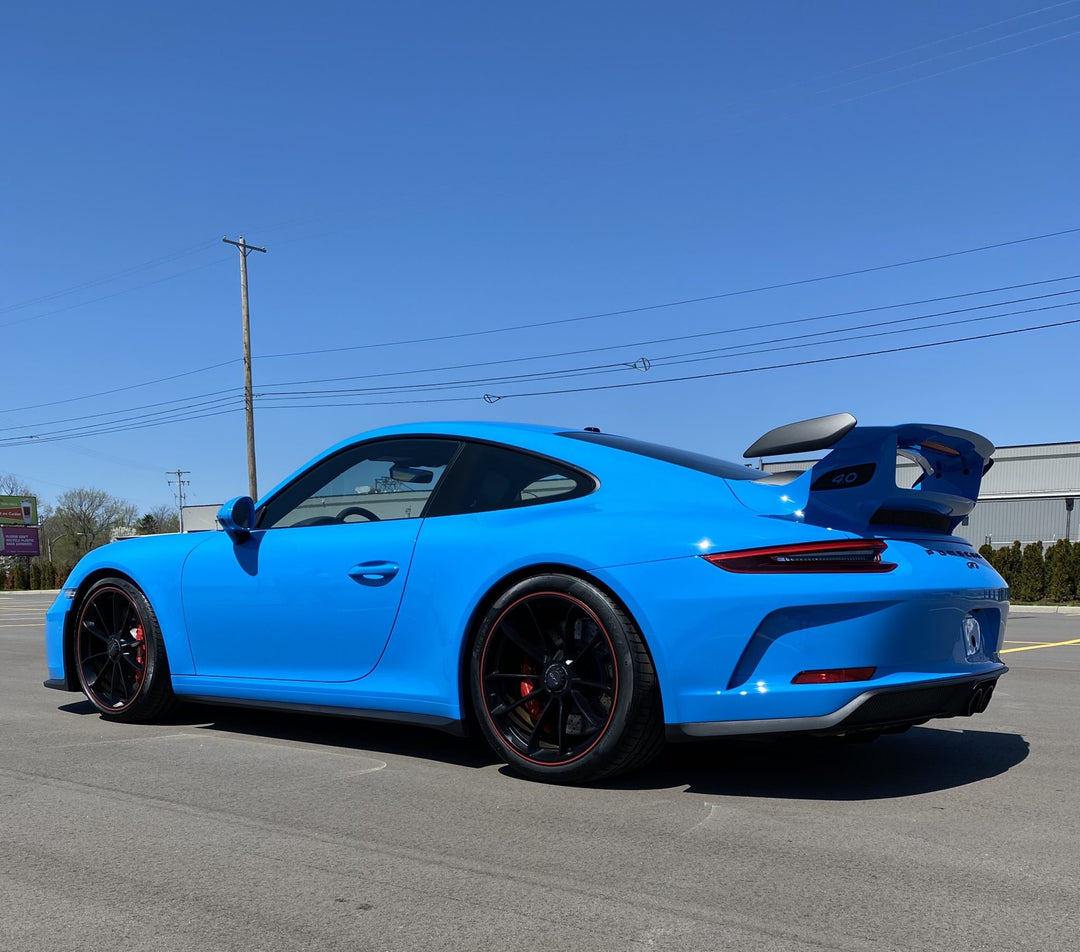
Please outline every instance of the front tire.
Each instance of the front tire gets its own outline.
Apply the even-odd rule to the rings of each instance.
[[[74,653],[79,684],[91,703],[105,718],[123,721],[146,721],[161,715],[175,704],[163,638],[156,616],[147,598],[138,587],[121,578],[105,578],[95,583],[86,594],[77,611],[74,636]]]
[[[660,694],[652,661],[638,628],[626,613],[594,584],[569,576],[549,573],[519,582],[498,598],[482,620],[471,655],[470,688],[480,727],[488,743],[511,767],[530,778],[553,782],[582,782],[596,780],[641,766],[660,752],[664,737]]]

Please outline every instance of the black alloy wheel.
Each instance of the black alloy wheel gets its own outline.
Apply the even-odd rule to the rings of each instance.
[[[663,744],[663,726],[659,694],[652,662],[639,631],[629,616],[595,585],[573,577],[553,574],[530,578],[514,586],[496,601],[481,624],[472,654],[471,681],[473,700],[483,733],[494,749],[516,770],[535,779],[568,782],[593,780],[637,767],[653,757]]]
[[[106,578],[95,583],[82,600],[77,610],[74,634],[74,652],[79,683],[93,706],[105,716],[113,719],[134,721],[152,718],[166,711],[174,702],[164,645],[157,619],[145,595],[135,586],[122,578]]]

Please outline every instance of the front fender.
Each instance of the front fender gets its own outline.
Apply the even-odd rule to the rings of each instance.
[[[181,598],[181,578],[184,564],[193,550],[213,537],[209,532],[141,537],[121,540],[93,550],[77,563],[65,583],[60,599],[66,598],[65,592],[75,591],[70,611],[66,612],[64,630],[65,645],[71,645],[71,628],[79,602],[91,586],[100,579],[111,576],[124,577],[140,588],[154,609],[163,635],[171,673],[179,675],[194,674],[194,664],[189,645]],[[65,658],[71,654],[65,649]]]

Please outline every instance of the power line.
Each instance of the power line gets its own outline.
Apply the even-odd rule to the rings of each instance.
[[[160,423],[191,418],[190,414],[224,407],[231,402],[236,403],[239,395],[191,404],[187,406],[155,411],[148,413],[137,413],[122,419],[107,421],[96,424],[87,424],[1,438],[0,445],[6,446],[32,442],[48,442],[56,435],[68,435],[89,436],[112,432],[118,432],[116,428],[145,421]]]
[[[44,318],[110,299],[147,287],[151,287],[206,268],[221,264],[223,259],[219,259],[177,272],[146,282],[60,308],[0,324],[0,329],[38,320]]]
[[[239,363],[240,357],[229,360],[199,368],[170,375],[152,380],[99,392],[26,406],[6,409],[0,412],[5,413],[20,412],[92,399],[103,396],[108,396],[202,373]]]
[[[418,338],[321,350],[265,355],[254,359],[276,359],[431,342],[564,324],[663,309],[779,289],[960,256],[1079,233],[1080,226],[1068,229],[878,266],[804,279],[633,308],[604,312],[577,317],[425,338]],[[215,370],[237,363],[240,357],[210,365],[108,390],[1,410],[0,413],[22,412],[113,395]],[[1005,286],[998,288],[843,312],[795,320],[807,322],[833,316],[845,316],[882,309],[912,306],[976,294],[992,293],[1060,281],[1077,279],[1077,274],[1039,281]],[[792,321],[783,321],[683,336],[679,338],[664,338],[627,345],[635,347],[683,339],[784,325]],[[425,373],[474,366],[483,366],[542,358],[526,357],[429,369],[421,371],[400,371],[393,374]],[[347,377],[276,383],[269,386],[287,386],[356,378]],[[543,356],[557,357],[593,352],[610,348],[579,350]]]
[[[795,280],[661,303],[609,311],[574,317],[443,335],[306,351],[261,355],[260,360],[307,356],[421,343],[437,342],[576,323],[610,317],[641,313],[777,290],[889,270],[936,261],[1078,233],[1080,226],[1068,229],[970,248],[881,265]]]
[[[499,395],[484,394],[485,402],[494,403],[515,397],[559,395],[653,385],[658,385],[729,376],[741,375],[897,353],[938,347],[1079,324],[1079,318],[1071,320],[1004,331],[934,342],[901,346],[893,348],[769,365],[669,378],[636,381],[630,383],[614,384],[544,391],[526,392]],[[471,402],[468,397],[448,397],[390,401],[363,401],[314,405],[305,404],[297,406],[279,405],[275,409],[306,409],[369,406],[393,406],[409,404],[433,404]]]
[[[603,385],[559,390],[497,395],[484,394],[487,401],[494,402],[515,397],[542,396],[597,391],[682,382],[822,364],[925,349],[961,343],[966,343],[1079,324],[1080,318],[1070,320],[935,342],[907,345],[874,351],[804,360],[780,364],[713,372],[658,380],[643,380],[627,383]]]
[[[1080,292],[1078,288],[1053,294],[933,313],[912,317],[832,329],[812,334],[776,338],[704,350],[658,356],[646,356],[633,362],[622,361],[521,374],[438,382],[357,388],[324,389],[308,391],[263,391],[262,397],[282,399],[292,397],[347,395],[362,393],[401,393],[448,390],[481,384],[506,383],[525,380],[554,379],[631,369],[648,370],[650,366],[661,366],[722,358],[716,355],[724,351],[742,350],[744,352],[724,354],[723,357],[744,357],[786,348],[774,348],[766,345],[797,341],[799,347],[841,343],[881,335],[877,334],[855,335],[807,343],[807,337],[836,335],[858,330],[890,326],[1030,301]],[[1023,309],[938,324],[942,327],[981,322],[1080,304],[1074,301],[1045,307]],[[910,333],[926,329],[921,327],[908,327],[883,333]]]
[[[812,346],[900,333],[909,333],[926,328],[910,327],[825,341],[807,341],[807,337],[820,337],[858,330],[891,326],[925,320],[932,318],[1021,303],[1069,294],[1080,293],[1080,288],[1051,294],[991,304],[887,321],[876,322],[750,343],[650,358],[653,364],[690,362],[675,359],[690,357],[697,359],[710,359],[700,356],[749,347],[760,347],[764,348],[728,356],[744,356],[782,348],[765,348],[764,345],[797,341],[799,346]],[[1028,308],[954,321],[942,322],[934,325],[935,328],[964,325],[1053,309],[1075,306],[1080,302],[1071,301],[1063,303],[1034,308]]]
[[[203,241],[194,246],[107,274],[99,278],[89,280],[73,286],[19,302],[0,307],[0,315],[59,298],[76,292],[109,283],[113,281],[199,252],[215,246],[215,242]]]
[[[948,51],[872,73],[866,76],[817,90],[812,94],[817,95],[844,88],[945,58],[955,56],[987,46],[1063,23],[1080,19],[1080,13],[1063,17],[954,50]],[[1072,32],[1039,43],[1000,53],[971,63],[961,64],[945,70],[922,77],[916,77],[908,82],[914,82],[958,69],[965,68],[1038,46],[1074,35]],[[865,95],[870,95],[887,90],[872,90]]]
[[[670,384],[723,377],[743,375],[935,348],[960,343],[967,343],[1080,324],[1078,319],[1068,320],[945,340],[899,346],[891,348],[728,370],[657,379],[640,379],[633,382],[504,394],[484,394],[483,399],[490,404],[517,397],[547,396],[621,389],[643,386]],[[184,415],[175,418],[102,428],[91,434],[86,432],[60,433],[39,438],[29,437],[0,441],[5,445],[20,445],[32,442],[55,442],[83,438],[87,436],[126,432],[240,412],[240,407]],[[392,400],[377,400],[323,403],[281,404],[269,405],[269,409],[307,409],[378,406],[425,405],[474,402],[478,397],[451,396]]]
[[[1012,16],[941,38],[926,42],[869,60],[833,70],[792,83],[788,83],[765,90],[764,95],[770,96],[796,89],[805,89],[807,84],[854,72],[937,46],[1019,20],[1024,19],[1065,6],[1074,5],[1078,0],[1063,0],[1044,7]],[[866,81],[894,70],[890,69],[871,73],[853,81],[811,90],[810,95],[816,95],[856,83]],[[1055,20],[1030,29],[1046,28],[1060,22]],[[971,46],[951,51],[951,56],[968,51]],[[1016,34],[1007,34],[990,42],[998,42]],[[929,61],[924,59],[906,65],[910,66]]]
[[[697,362],[746,357],[799,347],[831,345],[899,333],[911,333],[924,328],[907,327],[867,334],[853,334],[849,332],[908,324],[948,316],[1078,293],[1080,288],[1047,294],[826,330],[814,333],[777,337],[698,351],[652,356],[646,359],[554,369],[524,374],[482,377],[429,383],[359,388],[322,389],[310,391],[265,391],[259,395],[264,406],[281,405],[288,399],[310,403],[317,398],[442,392],[482,385],[564,380],[579,377],[653,367],[665,367]],[[235,388],[141,406],[7,428],[9,433],[23,432],[0,440],[0,445],[13,445],[65,435],[73,438],[117,431],[117,427],[147,421],[167,423],[173,420],[190,419],[194,412],[220,408],[239,398]],[[1073,306],[1080,302],[1067,302],[1040,308],[1028,308],[937,324],[936,329]],[[103,417],[120,417],[96,424],[66,425]],[[827,340],[808,341],[809,337],[832,338]],[[145,412],[160,407],[168,408]]]
[[[242,406],[180,416],[170,419],[159,419],[146,422],[100,429],[90,432],[59,433],[55,435],[31,436],[0,441],[5,446],[15,446],[33,444],[41,444],[121,433],[198,420],[242,412]]]
[[[45,421],[0,428],[0,433],[31,430],[38,431],[47,427],[75,423],[79,421],[141,412],[152,408],[168,406],[179,403],[186,403],[181,407],[173,407],[173,411],[183,411],[191,408],[226,402],[240,396],[240,391],[235,388],[211,392],[120,409],[76,416],[57,420]],[[209,397],[220,397],[217,400],[211,400],[200,403],[188,403],[188,401],[201,401]],[[107,425],[123,421],[107,421]]]
[[[371,379],[437,373],[453,370],[491,366],[618,350],[632,350],[654,345],[787,326],[799,325],[836,318],[897,309],[1043,285],[1068,280],[1080,279],[1078,274],[1067,276],[917,300],[764,323],[746,325],[709,331],[557,352],[483,361],[472,361],[465,363],[400,371],[385,371],[380,373],[309,379],[296,381],[281,381],[264,384],[262,389],[338,382],[360,379]],[[948,311],[923,316],[931,317],[960,312]],[[992,307],[1014,302],[999,302],[985,307]]]
[[[976,33],[983,32],[996,26],[1022,19],[1065,6],[1074,5],[1078,0],[1063,0],[1053,4],[1002,19],[941,38],[927,42],[890,54],[834,71],[834,73],[840,73],[852,71],[870,66],[938,45]],[[1042,26],[1054,25],[1057,21],[1051,21]],[[998,39],[1009,38],[1010,34]]]
[[[861,100],[873,96],[893,91],[916,83],[930,80],[949,73],[978,66],[995,60],[1027,51],[1080,35],[1080,30],[1075,30],[1039,42],[1030,44],[970,62],[961,64],[932,73],[917,77],[879,89],[845,99],[832,105],[841,105]]]
[[[1079,324],[1080,318],[1069,320],[934,342],[899,346],[894,348],[792,362],[689,375],[674,378],[644,379],[627,383],[600,385],[552,390],[503,394],[483,394],[484,402],[493,403],[509,398],[568,394],[673,383],[753,373],[882,355],[976,341]],[[409,404],[430,404],[472,402],[471,397],[443,397],[400,400],[339,402],[317,404],[290,404],[280,403],[270,408],[278,409],[309,409],[366,406],[393,406]]]
[[[906,266],[912,264],[945,259],[1020,244],[1073,234],[1080,232],[1080,227],[1076,227],[972,248],[877,266],[754,288],[742,289],[699,298],[590,315],[582,317],[520,325],[516,327],[494,329],[490,331],[477,331],[439,337],[393,342],[398,344],[417,343],[433,340],[442,340],[451,337],[468,337],[517,329],[546,326],[670,307],[788,287]],[[199,418],[205,415],[216,415],[234,410],[216,410],[211,413],[194,412],[202,407],[203,411],[209,404],[191,404],[184,407],[178,407],[152,415],[141,415],[113,421],[96,428],[90,426],[53,431],[46,434],[36,434],[26,437],[11,438],[0,442],[11,445],[13,440],[28,442],[32,440],[44,442],[66,434],[65,438],[75,438],[93,433],[122,432],[126,429]],[[748,325],[742,328],[730,328],[690,335],[657,339],[648,343],[658,343],[730,333],[743,330],[756,330],[789,324],[796,324],[833,317],[908,306],[1016,288],[1032,286],[1077,278],[1074,275],[969,292],[918,301],[886,305],[806,318],[802,318],[756,325]],[[42,403],[14,409],[19,411],[57,405],[105,396],[169,381],[223,367],[235,363],[236,359],[156,379],[83,396]],[[560,372],[568,377],[594,372],[606,372],[610,369],[625,369],[635,365],[625,361],[610,364],[600,364],[590,367],[559,371],[546,371],[528,375],[513,375],[497,378],[482,378],[479,382],[505,382],[529,379],[551,379]],[[492,361],[470,366],[481,366],[592,352],[587,349],[580,351],[571,351],[558,354]],[[163,406],[173,403],[218,395],[230,391],[215,391],[195,398],[180,398],[146,406]],[[635,345],[616,345],[613,347],[595,348],[591,350],[605,350],[630,347]],[[334,350],[354,350],[369,346],[390,346],[389,343],[349,348],[338,348]],[[414,374],[418,371],[402,371],[395,374],[381,374],[375,376],[402,375]],[[126,411],[108,411],[101,416],[117,416]],[[275,386],[292,386],[304,384],[308,381],[297,381]],[[274,397],[287,398],[296,394],[284,393]],[[74,419],[87,419],[98,415],[89,414]],[[946,313],[955,313],[979,308],[966,308]],[[304,354],[290,355],[280,354],[275,357],[300,356]],[[1005,301],[995,305],[980,305],[979,307],[1001,306]],[[61,424],[72,420],[59,420],[52,423]],[[152,422],[142,422],[151,417],[158,417]],[[669,359],[688,355],[667,355]],[[830,334],[840,333],[843,329],[834,329]],[[165,419],[169,413],[174,413],[173,419]],[[436,369],[460,369],[461,365],[454,367]],[[457,382],[461,385],[473,382]],[[442,386],[449,389],[452,384]],[[467,398],[446,398],[454,400]],[[24,430],[29,427],[15,427]],[[355,379],[351,378],[330,378],[335,379]],[[745,347],[753,345],[739,345]]]
[[[717,354],[697,354],[677,355],[680,359],[657,358],[652,362],[654,366],[662,368],[763,354],[810,347],[816,347],[908,333],[912,332],[915,328],[901,328],[870,333],[853,335],[826,341],[800,341],[796,338],[789,338],[785,340],[798,342],[765,347],[741,353]],[[1075,301],[1047,306],[941,323],[936,328],[964,326],[1019,314],[1026,314],[1077,306],[1080,302]]]

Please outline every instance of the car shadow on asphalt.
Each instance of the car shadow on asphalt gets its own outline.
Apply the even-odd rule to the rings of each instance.
[[[216,705],[187,703],[183,705],[167,719],[159,722],[239,735],[254,736],[370,753],[381,753],[419,759],[438,761],[458,766],[481,768],[501,762],[479,738],[457,736],[430,728],[351,717],[336,717],[321,714],[225,707]]]
[[[872,742],[803,736],[736,738],[668,746],[658,759],[645,769],[603,785],[610,789],[651,789],[685,785],[690,793],[745,797],[847,801],[896,798],[924,794],[969,785],[1007,772],[1028,757],[1029,744],[1021,735],[1005,732],[918,727],[901,734],[884,735]]]
[[[917,727],[901,734],[887,734],[870,743],[835,738],[786,735],[727,738],[668,745],[659,757],[645,768],[610,780],[584,785],[611,790],[639,790],[685,788],[688,793],[765,798],[852,801],[905,797],[964,786],[1005,773],[1028,757],[1029,744],[1020,734],[954,728]],[[502,763],[479,737],[460,737],[423,727],[317,714],[185,703],[155,725],[180,727],[427,760],[478,769]],[[79,715],[97,713],[87,700],[61,705],[60,710]],[[500,767],[510,777],[522,779],[507,766]]]
[[[166,716],[155,718],[152,724],[158,727],[181,727],[251,737],[256,737],[372,753],[385,753],[476,768],[502,763],[479,738],[457,736],[433,729],[352,717],[337,717],[314,713],[245,708],[186,702]],[[60,706],[59,710],[72,714],[96,716],[97,712],[87,699]]]

